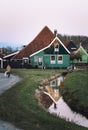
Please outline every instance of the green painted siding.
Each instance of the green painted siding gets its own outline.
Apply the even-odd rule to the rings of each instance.
[[[88,63],[88,56],[84,53],[82,56],[82,62],[84,62]]]
[[[38,67],[38,59],[39,57],[43,57],[44,53],[43,51],[42,51],[38,53],[33,56],[30,57],[30,62],[33,67]],[[42,64],[42,66],[43,66],[43,65]]]
[[[65,68],[69,66],[70,64],[70,56],[67,51],[59,42],[58,47],[59,48],[55,48],[54,42],[50,47],[44,50],[39,52],[40,53],[37,53],[34,55],[30,57],[30,62],[32,66],[42,68]]]
[[[69,55],[62,55],[63,59],[62,58],[62,63],[58,63],[58,55],[54,55],[55,57],[55,63],[51,63],[51,55],[44,55],[43,59],[44,63],[45,68],[46,67],[52,68],[56,68],[59,67],[57,68],[68,67],[69,65]],[[53,55],[52,54],[52,56],[53,56]]]
[[[67,55],[61,55],[62,57],[62,63],[58,63],[58,56],[60,55],[56,54],[49,54],[51,55],[47,54],[45,54],[45,56],[43,51],[41,52],[40,52],[37,54],[31,57],[30,60],[31,64],[35,67],[38,67],[39,65],[39,64],[38,60],[39,62],[38,58],[41,57],[42,59],[42,69],[43,67],[48,68],[64,68],[69,66],[70,62],[70,58],[69,54]],[[55,63],[51,63],[51,56],[55,56]]]
[[[72,61],[70,62],[75,63],[88,63],[88,56],[84,54],[82,56],[82,60],[79,60],[75,59]]]
[[[82,46],[78,49],[78,51],[76,55],[80,55],[81,56],[81,60],[74,59],[72,62],[75,63],[88,63],[88,55],[86,51],[84,50]]]
[[[44,54],[55,54],[54,49],[54,45],[51,45],[50,47],[44,50]],[[59,45],[59,51],[55,53],[58,54],[68,54],[68,53],[62,45]]]
[[[63,46],[60,45],[59,50],[59,54],[68,54],[68,53]]]

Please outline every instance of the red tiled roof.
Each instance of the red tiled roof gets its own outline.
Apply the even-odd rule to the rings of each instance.
[[[32,42],[31,42],[25,47],[16,55],[12,58],[15,59],[20,59],[24,57],[28,57],[32,54],[48,46],[52,41],[55,37],[53,33],[51,31],[46,25],[42,30],[35,38]]]
[[[77,50],[77,48],[74,42],[72,41],[68,41],[70,42],[64,42],[64,44],[69,51],[72,52]]]
[[[63,42],[63,44],[67,47],[69,44],[69,42]]]

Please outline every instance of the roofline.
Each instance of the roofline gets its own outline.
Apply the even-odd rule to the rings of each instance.
[[[7,57],[12,56],[19,53],[19,51],[12,53],[3,57],[4,58],[9,58]]]
[[[57,36],[56,37],[64,48],[65,48],[68,53],[70,54],[70,52],[62,42]]]
[[[4,59],[0,57],[0,60],[2,60]]]
[[[79,49],[82,48],[82,49],[87,56],[88,56],[88,54],[84,48],[82,46],[81,44],[77,51],[77,53]]]
[[[48,48],[52,45],[54,41],[58,39],[58,40],[61,44],[66,50],[70,55],[70,52],[61,41],[57,36],[56,36],[50,44],[42,49],[30,55],[30,57],[33,56],[38,53]]]

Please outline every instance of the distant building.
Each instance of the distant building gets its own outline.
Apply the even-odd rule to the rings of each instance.
[[[0,54],[0,68],[3,68],[3,55]]]
[[[84,48],[83,48],[81,44],[80,43],[80,47],[75,51],[74,51],[72,56],[71,57],[72,63],[86,63],[84,64],[88,63],[88,54]]]
[[[3,66],[5,69],[7,65],[10,64],[12,66],[10,67],[15,67],[15,65],[16,67],[15,62],[12,61],[12,57],[19,53],[19,51],[12,53],[5,56],[3,56]]]

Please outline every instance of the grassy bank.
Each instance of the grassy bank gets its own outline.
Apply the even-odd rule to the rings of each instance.
[[[31,70],[23,69],[19,70],[19,69],[17,70],[13,70],[13,73],[16,74],[17,74],[22,77],[22,80],[14,86],[14,87],[7,91],[1,96],[0,97],[0,118],[7,121],[11,122],[17,126],[23,129],[24,130],[87,130],[87,128],[81,127],[76,125],[72,123],[67,122],[54,116],[47,113],[38,105],[38,102],[36,98],[35,97],[35,90],[38,86],[41,81],[46,78],[50,77],[51,73],[52,75],[52,70]],[[58,71],[59,73],[59,70]]]
[[[81,72],[75,72],[68,74],[68,75],[65,80],[64,83],[63,83],[61,88],[64,99],[74,111],[76,111],[82,114],[88,118],[88,72],[84,71],[79,71]]]

